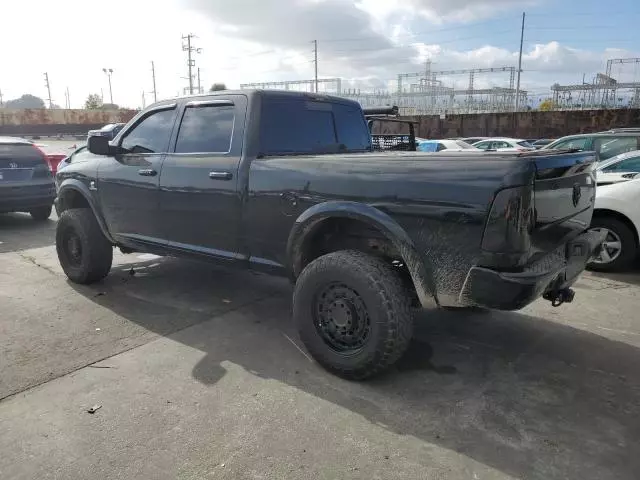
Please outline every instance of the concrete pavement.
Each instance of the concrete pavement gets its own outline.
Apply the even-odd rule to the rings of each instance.
[[[541,301],[518,313],[441,312],[418,318],[416,342],[394,372],[368,383],[350,383],[329,375],[307,358],[289,321],[291,287],[284,280],[179,260],[120,254],[113,272],[104,283],[88,288],[68,284],[58,265],[53,244],[53,222],[34,226],[29,217],[0,215],[0,399],[0,478],[23,479],[146,478],[306,478],[633,479],[640,477],[640,326],[637,322],[640,294],[638,274],[611,277],[585,274],[578,284],[575,303],[556,309]],[[102,406],[94,415],[85,411],[95,403]]]

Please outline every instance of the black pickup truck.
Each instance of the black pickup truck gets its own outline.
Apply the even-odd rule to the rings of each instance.
[[[468,155],[463,153],[373,152],[370,132],[359,104],[345,99],[297,92],[259,91],[227,91],[160,102],[139,113],[111,142],[103,137],[88,138],[89,157],[69,165],[57,175],[59,221],[55,240],[60,263],[71,282],[94,283],[109,274],[114,245],[122,250],[191,257],[288,276],[294,281],[293,315],[304,345],[322,366],[346,378],[363,379],[384,370],[402,356],[412,336],[412,306],[427,308],[477,306],[504,310],[520,309],[542,295],[556,305],[573,299],[571,285],[602,242],[601,234],[587,233],[593,210],[595,190],[592,153],[544,151],[523,154],[487,153]]]

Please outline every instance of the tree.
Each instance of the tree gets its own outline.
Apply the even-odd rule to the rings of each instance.
[[[99,108],[103,110],[117,110],[120,108],[117,104],[109,103],[103,103]]]
[[[27,94],[23,94],[20,98],[12,100],[7,101],[4,106],[8,109],[41,109],[45,108],[45,104],[42,99],[33,95]]]
[[[96,109],[100,109],[103,105],[102,99],[101,99],[100,95],[96,94],[90,94],[87,98],[85,102],[85,109],[95,110]]]
[[[540,103],[539,108],[540,111],[548,111],[555,110],[559,107],[558,106],[552,99],[548,98],[546,99]]]
[[[225,84],[223,83],[215,83],[211,86],[210,91],[210,92],[226,90],[227,89]]]

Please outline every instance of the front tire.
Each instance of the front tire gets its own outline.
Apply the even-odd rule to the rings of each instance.
[[[353,380],[362,380],[379,374],[395,363],[407,349],[413,333],[413,320],[411,312],[411,297],[397,272],[384,260],[356,251],[337,251],[320,257],[309,264],[297,279],[293,302],[293,317],[298,329],[301,340],[316,361],[327,370],[341,377]]]
[[[52,207],[50,204],[49,206],[39,207],[33,209],[29,212],[33,219],[37,221],[43,221],[47,220],[50,216],[52,212]]]
[[[108,274],[112,265],[113,251],[112,245],[103,234],[92,211],[88,209],[69,209],[61,213],[57,226],[56,235],[56,249],[60,263],[66,275],[72,282],[80,284],[89,284],[100,280]]]
[[[635,236],[632,230],[623,222],[615,218],[603,216],[593,218],[590,229],[594,231],[606,232],[607,236],[601,253],[588,264],[589,270],[604,272],[614,272],[629,269],[636,258],[638,254],[638,250]]]

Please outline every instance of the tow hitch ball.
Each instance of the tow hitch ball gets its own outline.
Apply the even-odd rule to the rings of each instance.
[[[572,288],[563,288],[565,289],[553,290],[543,294],[543,299],[551,301],[552,307],[558,307],[564,303],[570,303],[574,300],[575,292]]]

